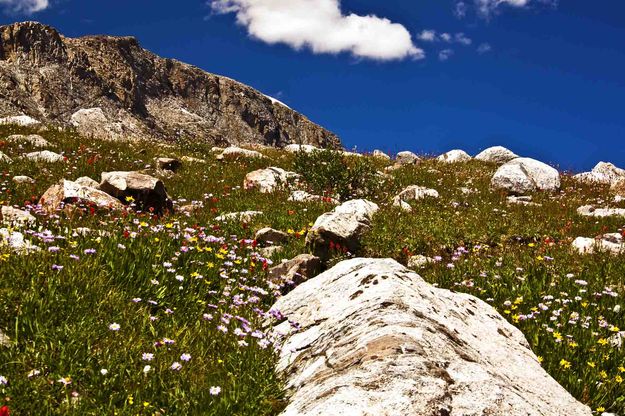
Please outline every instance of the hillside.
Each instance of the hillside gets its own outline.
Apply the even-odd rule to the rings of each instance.
[[[0,118],[25,115],[45,124],[77,128],[83,135],[118,140],[154,138],[167,141],[186,140],[220,145],[250,143],[281,147],[290,143],[300,143],[326,147],[339,147],[341,142],[335,135],[282,104],[245,85],[225,77],[214,75],[175,60],[161,58],[142,48],[134,37],[89,36],[74,39],[62,36],[54,28],[35,22],[24,22],[0,27]]]

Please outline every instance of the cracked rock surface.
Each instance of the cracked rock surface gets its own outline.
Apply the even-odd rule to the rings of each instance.
[[[286,319],[274,329],[284,341],[277,369],[285,375],[290,393],[290,401],[282,416],[348,415],[352,416],[431,415],[475,416],[479,415],[532,416],[591,416],[591,410],[577,401],[543,370],[522,334],[487,304],[472,296],[436,288],[428,284],[418,275],[390,259],[357,259],[345,261],[301,285],[277,301],[273,309],[279,311]]]

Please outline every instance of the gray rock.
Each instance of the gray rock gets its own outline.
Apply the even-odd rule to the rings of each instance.
[[[265,258],[269,258],[275,255],[279,254],[284,251],[284,247],[280,246],[270,246],[268,247],[262,247],[257,250],[260,255]]]
[[[184,156],[180,159],[184,162],[194,163],[205,164],[207,163],[207,161],[203,159],[188,156]],[[223,151],[223,149],[221,149],[219,150]]]
[[[41,197],[39,203],[46,212],[52,213],[62,208],[66,205],[75,205],[79,204],[86,205],[93,205],[101,209],[121,210],[125,207],[119,200],[100,190],[85,186],[80,185],[74,182],[66,180],[61,180],[58,184],[52,185]]]
[[[427,257],[423,255],[415,255],[409,257],[407,267],[414,270],[422,268],[431,263],[434,261],[432,258]]]
[[[13,162],[11,158],[2,152],[0,150],[0,163],[10,164]]]
[[[0,125],[9,125],[30,126],[39,125],[40,123],[39,121],[29,116],[25,115],[18,115],[16,116],[12,116],[0,118]]]
[[[592,238],[578,237],[573,241],[572,246],[575,249],[581,254],[593,254],[597,252],[605,252],[613,254],[618,254],[625,253],[625,245],[622,238],[619,234],[607,234],[599,238]]]
[[[611,163],[603,162],[599,162],[590,172],[586,172],[575,175],[572,177],[581,182],[592,184],[600,184],[611,185],[621,180],[625,180],[625,170],[617,167]]]
[[[16,253],[21,254],[28,254],[32,252],[40,251],[39,247],[32,245],[30,241],[26,240],[23,234],[19,232],[15,231],[10,231],[6,228],[0,228],[0,248],[5,247]]]
[[[43,150],[45,151],[40,151],[28,153],[23,156],[27,159],[36,162],[55,163],[64,162],[64,156],[47,150]]]
[[[35,182],[35,180],[34,179],[27,176],[23,176],[17,175],[19,176],[14,176],[12,179],[14,183],[19,184],[34,184]]]
[[[284,150],[290,153],[296,153],[300,152],[307,153],[311,153],[322,150],[315,146],[303,144],[291,144],[284,147]]]
[[[290,236],[286,233],[282,231],[273,229],[273,228],[266,227],[257,231],[255,235],[255,240],[262,246],[266,246],[279,245],[289,240]]]
[[[182,167],[182,163],[180,160],[173,158],[162,157],[156,159],[156,165],[158,169],[174,172],[176,172]]]
[[[151,211],[159,215],[169,211],[173,211],[173,204],[162,181],[154,177],[136,172],[116,171],[118,172],[103,172],[101,175],[100,189],[112,196],[124,202],[131,198],[133,199],[139,209],[146,211]]]
[[[488,415],[523,416],[592,416],[591,409],[577,401],[561,386],[545,372],[520,331],[508,322],[493,308],[476,297],[433,287],[416,274],[390,259],[352,259],[340,263],[331,269],[301,284],[288,294],[280,298],[272,308],[286,317],[272,332],[282,343],[277,369],[285,378],[289,404],[280,416],[358,415],[363,416],[400,415],[428,416],[439,415],[477,416]]]
[[[296,202],[326,202],[334,204],[338,204],[340,203],[337,199],[329,197],[325,197],[317,195],[313,195],[305,191],[297,190],[292,192],[287,201]]]
[[[437,157],[437,160],[444,163],[455,163],[464,162],[472,160],[471,156],[464,151],[459,149],[455,149],[441,155]]]
[[[372,156],[379,159],[386,160],[391,160],[391,157],[383,151],[377,149],[372,152]]]
[[[506,201],[510,204],[528,206],[540,206],[542,205],[532,202],[532,197],[530,196],[518,196],[512,195],[507,197]]]
[[[31,214],[29,212],[14,208],[10,206],[2,206],[0,211],[1,215],[2,223],[5,225],[15,227],[31,226],[36,222],[36,218]]]
[[[439,198],[439,193],[433,189],[429,189],[425,187],[415,185],[411,185],[403,190],[398,195],[394,197],[393,202],[393,206],[399,207],[405,211],[412,211],[411,205],[407,203],[410,201],[417,201],[426,198]]]
[[[338,206],[332,211],[324,214],[317,218],[313,226],[307,234],[306,243],[311,249],[313,253],[324,261],[328,259],[330,255],[330,245],[337,244],[347,249],[352,253],[356,253],[360,247],[360,239],[366,232],[370,230],[372,217],[379,209],[378,205],[374,203],[363,199],[348,201]]]
[[[288,185],[292,184],[301,176],[296,173],[287,171],[283,169],[275,167],[268,167],[270,168],[256,170],[247,174],[244,180],[243,187],[248,190],[255,189],[262,193],[271,193],[281,188],[287,187]]]
[[[0,348],[5,347],[9,347],[10,345],[10,340],[8,336],[6,336],[0,329]]]
[[[420,159],[417,155],[412,152],[408,151],[403,151],[398,153],[395,160],[397,164],[402,166],[407,165],[409,165],[417,163]]]
[[[257,158],[261,159],[266,157],[261,153],[254,150],[250,150],[234,146],[232,146],[223,150],[221,154],[216,157],[219,160],[232,160],[236,159],[245,158],[253,159]]]
[[[554,191],[560,188],[560,176],[558,171],[546,164],[536,160],[528,158],[517,158],[501,166],[496,172],[492,178],[491,183],[491,187],[498,190],[504,190],[512,194],[522,194],[537,191]]]
[[[502,146],[495,146],[486,149],[475,156],[475,159],[478,160],[491,163],[503,164],[508,162],[519,157],[519,156],[514,153],[508,149]]]
[[[35,134],[27,135],[23,135],[20,134],[16,135],[12,135],[7,137],[7,141],[16,143],[27,144],[31,146],[39,148],[52,147],[52,144],[39,135]]]
[[[625,208],[596,208],[591,205],[585,205],[577,209],[577,213],[582,216],[591,217],[595,217],[600,218],[616,216],[625,216]]]
[[[73,181],[77,184],[81,186],[89,187],[91,188],[98,189],[100,184],[96,181],[93,179],[89,177],[81,177]]]
[[[269,278],[275,282],[282,285],[286,285],[286,290],[282,290],[284,294],[293,287],[319,274],[323,269],[323,265],[320,258],[309,254],[301,254],[290,260],[285,261],[278,265],[273,267],[269,271]]]

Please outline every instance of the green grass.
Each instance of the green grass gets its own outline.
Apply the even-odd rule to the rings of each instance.
[[[0,164],[0,204],[22,206],[35,203],[48,187],[62,178],[73,180],[83,175],[98,180],[102,171],[147,169],[158,156],[194,156],[208,163],[186,163],[174,177],[163,179],[171,195],[181,205],[195,201],[204,207],[192,216],[176,214],[158,218],[143,214],[124,215],[75,211],[50,217],[40,215],[32,231],[20,230],[43,251],[25,256],[0,248],[0,329],[12,339],[10,347],[0,347],[0,373],[9,383],[0,386],[0,406],[7,404],[15,415],[58,414],[140,414],[277,415],[284,406],[283,381],[273,373],[276,355],[273,345],[254,336],[266,336],[263,313],[274,303],[277,291],[265,278],[270,261],[258,257],[250,240],[257,229],[268,226],[290,232],[292,238],[273,262],[305,252],[305,232],[319,215],[331,209],[330,204],[287,202],[288,192],[280,191],[270,195],[241,189],[245,173],[262,167],[277,166],[303,173],[310,190],[346,199],[359,194],[381,204],[370,233],[365,237],[361,253],[336,253],[331,264],[351,255],[391,257],[405,263],[410,254],[425,254],[439,260],[418,271],[426,280],[441,287],[470,293],[490,303],[524,334],[550,374],[580,400],[596,409],[624,413],[625,405],[625,351],[605,343],[618,329],[625,330],[623,296],[625,292],[625,256],[575,254],[569,246],[575,237],[623,231],[624,218],[590,219],[576,215],[578,206],[612,200],[609,188],[581,186],[565,175],[560,193],[533,195],[539,206],[510,206],[503,195],[488,189],[495,166],[475,161],[457,165],[444,165],[432,160],[391,172],[388,178],[371,179],[387,163],[367,157],[343,159],[327,154],[307,158],[269,149],[263,151],[269,159],[218,162],[207,144],[119,143],[92,141],[68,132],[53,131],[40,133],[68,157],[66,162],[48,165],[17,160],[19,155],[33,149],[2,141],[7,135],[31,130],[0,126],[0,150],[14,159],[14,164]],[[416,202],[410,214],[390,206],[391,197],[412,183],[437,189],[442,198]],[[251,224],[214,222],[216,215],[245,210],[264,211]],[[25,174],[37,180],[34,185],[15,185],[10,178]],[[90,227],[95,233],[75,237],[77,227]],[[221,387],[220,394],[210,395],[210,386]],[[155,354],[152,362],[141,359],[144,353]],[[235,328],[246,329],[247,335],[235,335]],[[174,361],[183,365],[178,371],[170,369]],[[175,341],[174,345],[161,345],[166,337]],[[117,332],[108,328],[113,322],[121,326]],[[181,354],[190,354],[190,361],[182,361]],[[58,381],[71,376],[71,385]],[[461,187],[475,190],[465,195]],[[219,321],[232,315],[228,324]],[[228,332],[217,329],[222,323]],[[39,375],[27,377],[35,369]]]

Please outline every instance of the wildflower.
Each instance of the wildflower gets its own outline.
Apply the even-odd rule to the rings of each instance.
[[[559,364],[560,364],[560,366],[566,369],[570,368],[571,367],[571,363],[568,361],[564,359],[562,359]]]
[[[84,254],[95,254],[96,252],[96,250],[91,248],[92,249],[86,249],[84,250]]]
[[[66,386],[71,385],[72,381],[71,377],[63,377],[56,381]]]
[[[150,372],[151,370],[151,366],[149,365],[145,365],[143,369],[143,373],[146,374]]]
[[[608,340],[604,338],[601,338],[597,341],[600,345],[604,346],[608,344],[609,342]]]
[[[619,375],[617,375],[614,380],[615,380],[615,382],[619,384],[623,382],[623,378]]]
[[[590,368],[595,368],[596,366],[596,364],[592,361],[588,361],[587,364]]]
[[[120,325],[117,323],[112,323],[107,327],[112,331],[119,331],[120,329]]]
[[[32,378],[37,376],[41,374],[42,373],[38,370],[36,369],[32,369],[27,375],[28,378]]]
[[[178,362],[174,362],[171,366],[170,368],[174,371],[178,371],[182,369],[182,365]]]
[[[172,345],[176,342],[174,340],[167,338],[163,338],[163,343],[166,345]]]
[[[7,385],[8,383],[8,379],[6,377],[2,376],[0,376],[0,385]]]
[[[183,361],[187,362],[191,360],[191,355],[186,353],[183,353],[180,358]]]
[[[147,361],[152,361],[154,357],[154,354],[152,353],[143,353],[142,356],[142,360]]]
[[[53,264],[52,266],[52,270],[57,271],[63,270],[64,266]]]
[[[209,392],[212,396],[216,396],[220,394],[221,390],[221,388],[217,386],[212,386],[209,391]]]

